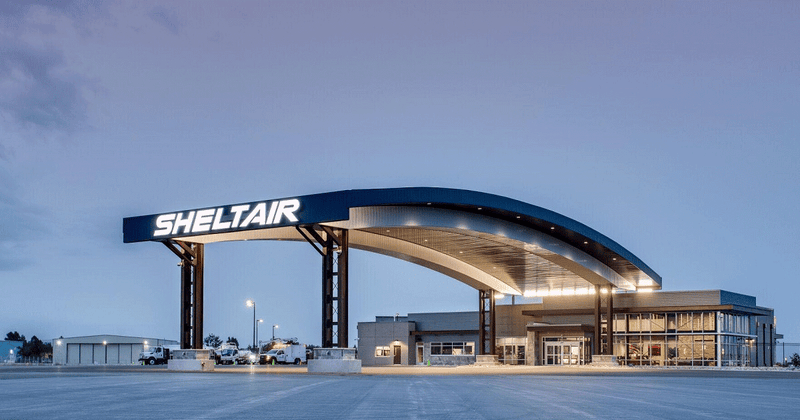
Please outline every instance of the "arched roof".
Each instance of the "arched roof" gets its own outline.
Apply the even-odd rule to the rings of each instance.
[[[348,229],[350,247],[396,257],[433,269],[479,289],[492,289],[505,293],[535,296],[590,293],[595,285],[629,290],[661,288],[661,278],[641,260],[614,241],[583,224],[555,212],[513,199],[474,191],[439,188],[393,188],[387,189],[351,190],[127,218],[123,221],[124,242],[159,241],[174,239],[197,243],[242,240],[305,240],[295,227],[317,225]]]

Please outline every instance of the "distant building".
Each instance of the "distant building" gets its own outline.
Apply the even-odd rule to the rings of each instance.
[[[621,364],[667,366],[772,366],[775,362],[775,342],[783,336],[776,333],[773,309],[757,306],[755,297],[718,290],[704,291],[629,293],[614,293],[613,315],[613,354]],[[496,305],[497,329],[494,352],[501,363],[515,365],[582,365],[591,361],[595,331],[593,295],[544,297],[541,304]],[[359,356],[364,366],[429,364],[434,365],[458,365],[474,363],[477,350],[479,319],[479,312],[419,313],[401,317],[376,317],[375,322],[358,323]],[[605,339],[607,324],[604,313],[601,317],[601,340]]]
[[[14,361],[16,356],[24,343],[23,341],[12,341],[4,340],[0,342],[0,363],[8,361]]]
[[[138,364],[139,353],[149,346],[162,345],[177,345],[178,341],[155,338],[135,337],[112,335],[94,335],[87,336],[52,339],[54,365],[100,365],[104,364],[115,365],[121,365]]]

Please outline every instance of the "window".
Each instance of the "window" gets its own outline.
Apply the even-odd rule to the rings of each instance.
[[[376,346],[376,351],[375,356],[378,357],[389,357],[390,355],[390,348],[387,346],[378,346],[377,348]]]
[[[431,355],[473,355],[474,342],[441,342],[439,343],[431,343]]]

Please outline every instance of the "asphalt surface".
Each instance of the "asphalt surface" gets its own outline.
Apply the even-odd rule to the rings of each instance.
[[[800,413],[800,371],[660,369],[621,369],[520,367],[442,367],[410,367],[364,368],[361,375],[308,374],[305,367],[285,366],[243,366],[219,367],[213,372],[173,372],[162,366],[103,366],[69,367],[0,366],[0,419],[147,418],[278,418],[373,419],[377,418],[496,419],[567,418],[656,418],[660,419],[711,418],[798,418]]]

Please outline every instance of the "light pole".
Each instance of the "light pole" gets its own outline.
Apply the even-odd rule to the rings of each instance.
[[[264,321],[263,319],[258,319],[257,322],[258,322],[258,326],[256,330],[256,341],[259,347],[260,347],[259,333],[260,328],[259,328],[261,323],[265,322]]]
[[[275,329],[280,327],[278,326],[280,325],[274,324],[272,327],[272,340],[276,339],[275,338]]]
[[[246,304],[248,307],[252,306],[253,308],[253,347],[256,347],[256,304],[254,300],[248,300],[247,299]]]

